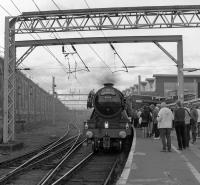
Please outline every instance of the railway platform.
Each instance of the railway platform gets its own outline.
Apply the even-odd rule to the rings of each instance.
[[[162,147],[161,140],[156,140],[152,138],[143,138],[142,129],[136,129],[134,139],[130,153],[123,172],[120,178],[117,183],[117,185],[200,185],[200,140],[197,140],[197,144],[193,145],[191,143],[189,148],[181,151],[177,150],[177,141],[175,131],[172,131],[172,152],[161,152]]]

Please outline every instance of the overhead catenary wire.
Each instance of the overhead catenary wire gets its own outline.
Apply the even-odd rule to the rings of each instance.
[[[31,69],[22,63],[20,64],[21,68],[22,66],[23,74],[27,76],[28,74],[31,79],[33,76],[33,74],[31,72],[32,69]],[[41,82],[46,83],[46,80],[41,80],[40,78],[40,82],[43,81]],[[4,50],[4,47],[0,46],[0,48],[2,48]],[[3,52],[5,51],[0,51],[0,53],[5,53]],[[24,71],[25,69],[25,73]],[[20,69],[20,71],[21,71],[21,70]]]
[[[58,9],[60,9],[58,5],[53,1],[55,0],[51,0],[53,3],[57,8]]]
[[[104,62],[104,65],[106,65],[108,69],[112,72],[112,69],[111,71],[110,67],[102,58],[93,47],[89,44],[87,42],[87,41],[83,35],[78,31],[77,32],[81,37],[82,38],[84,39],[90,48],[100,60],[103,64]],[[51,0],[58,9],[58,10],[62,12],[61,8],[58,6],[59,5],[54,2],[56,1]],[[71,25],[74,26],[72,23],[71,21]]]
[[[109,43],[114,52],[119,58],[124,65],[124,66],[126,70],[125,72],[128,72],[128,69],[126,65],[123,60],[118,53],[112,43]],[[117,71],[114,72],[123,71],[125,70],[123,70],[119,70]]]
[[[10,0],[15,7],[18,11],[18,12],[22,13],[21,12],[14,2],[13,0]]]
[[[49,48],[48,46],[42,45],[45,50],[52,55],[55,60],[61,65],[65,72],[68,72],[64,70],[67,68],[62,64],[62,63],[54,54]],[[22,13],[14,2],[11,0],[11,1],[16,8],[19,12],[21,15]],[[35,3],[36,2],[32,0],[34,3],[34,6],[35,4],[38,9],[40,12],[40,10],[36,3]],[[36,40],[38,40],[31,34],[30,34],[33,39]],[[40,40],[42,40],[40,36],[36,33],[36,34]]]
[[[51,54],[51,57],[52,55],[54,59],[59,63],[66,74],[68,74],[68,71],[67,73],[66,68],[62,63],[54,54],[49,48],[48,46],[42,45],[45,50],[50,54]],[[21,15],[22,13],[15,3],[11,0],[11,1],[14,6],[18,11]],[[30,35],[34,40],[38,40],[31,34]],[[38,39],[42,40],[40,36],[36,33],[36,35],[40,38]],[[76,81],[80,84],[81,84],[78,80]],[[38,6],[35,7],[40,8]],[[35,5],[35,2],[34,3]]]
[[[0,4],[0,7],[10,16],[12,16],[12,14],[5,8]]]
[[[39,11],[40,11],[39,7],[37,5],[34,0],[32,0],[32,1],[38,10]]]
[[[45,51],[46,50],[55,58],[57,62],[63,66],[62,62],[59,60],[49,48],[48,46],[41,45],[44,47]],[[10,0],[19,12],[21,15],[22,13],[17,6],[13,1],[14,0]],[[37,5],[34,0],[32,0],[34,4],[37,8],[40,12],[40,10],[39,7]],[[30,34],[33,39],[36,40],[38,40],[31,34]],[[40,40],[42,40],[40,36],[36,33],[36,34]],[[65,66],[64,67],[65,69]]]
[[[75,45],[71,45],[73,50],[74,50],[74,51],[78,56],[79,58],[82,62],[87,70],[90,71],[86,64],[85,64],[83,60],[79,54],[74,46]]]
[[[34,3],[35,6],[35,5],[39,12],[41,11],[38,5],[37,4],[34,0],[31,1]],[[53,32],[52,33],[55,37],[57,40],[60,40],[57,38],[57,36],[60,38],[60,36],[57,34],[57,36],[55,35],[55,33]],[[62,46],[64,44],[59,41]],[[85,65],[86,69],[88,70],[88,67]],[[68,61],[68,66],[71,66],[69,65],[69,61]],[[76,74],[74,75],[76,79],[78,78],[76,78]],[[69,71],[70,71],[70,68],[69,68]],[[68,79],[69,79],[69,76],[68,76]],[[48,48],[49,51],[49,48],[46,46]],[[83,63],[85,63],[82,61]],[[58,61],[57,59],[56,60]],[[55,4],[55,2],[54,3]],[[37,35],[38,35],[38,34]],[[57,58],[57,57],[56,57]],[[76,61],[75,61],[76,62]],[[60,63],[60,62],[59,62]],[[68,72],[67,73],[68,73]],[[70,72],[71,73],[71,72]]]
[[[74,71],[69,70],[68,74],[69,73],[70,74],[71,73],[75,73],[81,71],[85,71],[90,72],[89,68],[87,66],[84,62],[80,55],[79,54],[74,46],[71,48],[75,51],[73,52],[66,52],[65,49],[64,44],[62,47],[62,53],[64,54],[65,58],[69,56],[69,55],[72,56],[73,59],[75,63],[75,66]],[[76,70],[77,68],[77,64],[78,64],[74,56],[75,53],[78,57],[80,61],[81,59],[81,61],[84,65],[85,68],[83,69]],[[69,64],[69,59],[68,62]]]
[[[103,35],[106,40],[110,45],[114,52],[114,54],[115,52],[123,64],[126,70],[125,72],[128,72],[128,68],[127,68],[125,63],[122,59],[121,57],[112,44],[113,43],[109,43],[106,37],[105,32],[104,34],[103,30],[99,30],[101,31]],[[90,8],[90,7],[87,1],[88,0],[84,0],[85,3],[88,8],[89,10]],[[113,72],[123,71],[125,70],[117,70],[119,71],[115,71]]]

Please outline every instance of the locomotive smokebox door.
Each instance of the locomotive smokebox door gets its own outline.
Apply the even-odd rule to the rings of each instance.
[[[103,139],[103,148],[108,148],[106,149],[110,148],[110,137],[108,136],[104,136]]]

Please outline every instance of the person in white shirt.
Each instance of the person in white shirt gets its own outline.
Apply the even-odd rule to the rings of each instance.
[[[200,107],[199,107],[196,109],[198,113],[197,126],[197,138],[200,138]]]
[[[168,108],[165,106],[167,106],[165,102],[162,102],[161,104],[161,108],[158,114],[157,120],[158,122],[158,128],[160,132],[160,136],[162,143],[163,149],[162,147],[162,152],[168,151],[171,152],[171,136],[172,122],[174,118],[173,115],[172,111]]]

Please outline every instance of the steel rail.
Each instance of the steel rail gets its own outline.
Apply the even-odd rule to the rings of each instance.
[[[57,180],[50,185],[56,185],[60,182],[65,178],[71,174],[82,165],[94,155],[94,152],[91,153],[83,159],[77,164],[66,173],[61,177]]]
[[[8,173],[4,175],[0,178],[0,183],[5,181],[11,178],[20,172],[25,170],[26,169],[31,167],[46,159],[47,158],[49,157],[47,155],[47,157],[45,156],[45,158],[38,158],[43,156],[45,155],[49,152],[53,149],[68,141],[77,137],[77,135],[75,136],[73,136],[69,138],[65,141],[56,145],[51,148],[50,148],[47,150],[45,150],[41,152],[37,155],[36,155],[27,161],[16,168]],[[49,156],[50,157],[53,155],[51,154]],[[53,153],[56,154],[58,153]],[[34,161],[37,160],[36,162]],[[60,153],[60,150],[59,151]]]
[[[114,163],[110,171],[110,172],[104,182],[103,185],[108,185],[109,181],[110,182],[112,174],[113,174],[118,162],[118,158],[117,158]]]
[[[84,140],[77,145],[75,147],[75,143],[74,145],[69,152],[66,153],[63,157],[63,158],[56,167],[47,174],[47,176],[42,179],[37,185],[47,185],[58,172],[61,168],[64,163],[72,153],[82,145],[86,140],[85,138]],[[78,137],[77,140],[78,142]]]
[[[18,161],[29,157],[30,156],[32,156],[32,158],[35,157],[35,156],[40,154],[42,152],[51,148],[61,141],[62,140],[68,135],[70,130],[69,129],[69,123],[67,129],[67,130],[65,134],[57,140],[49,143],[46,145],[39,147],[34,150],[30,152],[28,152],[23,155],[19,156],[15,158],[0,162],[0,168],[5,167],[5,166],[8,167],[8,164],[11,163],[11,164],[15,162],[19,162]],[[30,160],[31,158],[29,158],[29,159]],[[35,153],[36,155],[34,155]]]
[[[48,144],[40,147],[36,148],[32,151],[25,153],[24,154],[14,158],[10,159],[0,162],[0,168],[9,167],[9,165],[11,165],[16,162],[19,162],[21,160],[29,159],[35,155],[42,151],[52,144],[54,143],[52,142]]]
[[[67,146],[64,146],[55,152],[51,154],[48,154],[50,155],[43,157],[45,158],[38,159],[40,160],[33,162],[35,163],[32,163],[29,165],[25,167],[27,169],[32,167],[38,164],[39,163],[40,163],[52,157],[54,157],[58,154],[62,154],[60,153],[65,152],[65,150],[71,149],[71,148],[74,143],[73,139]]]

